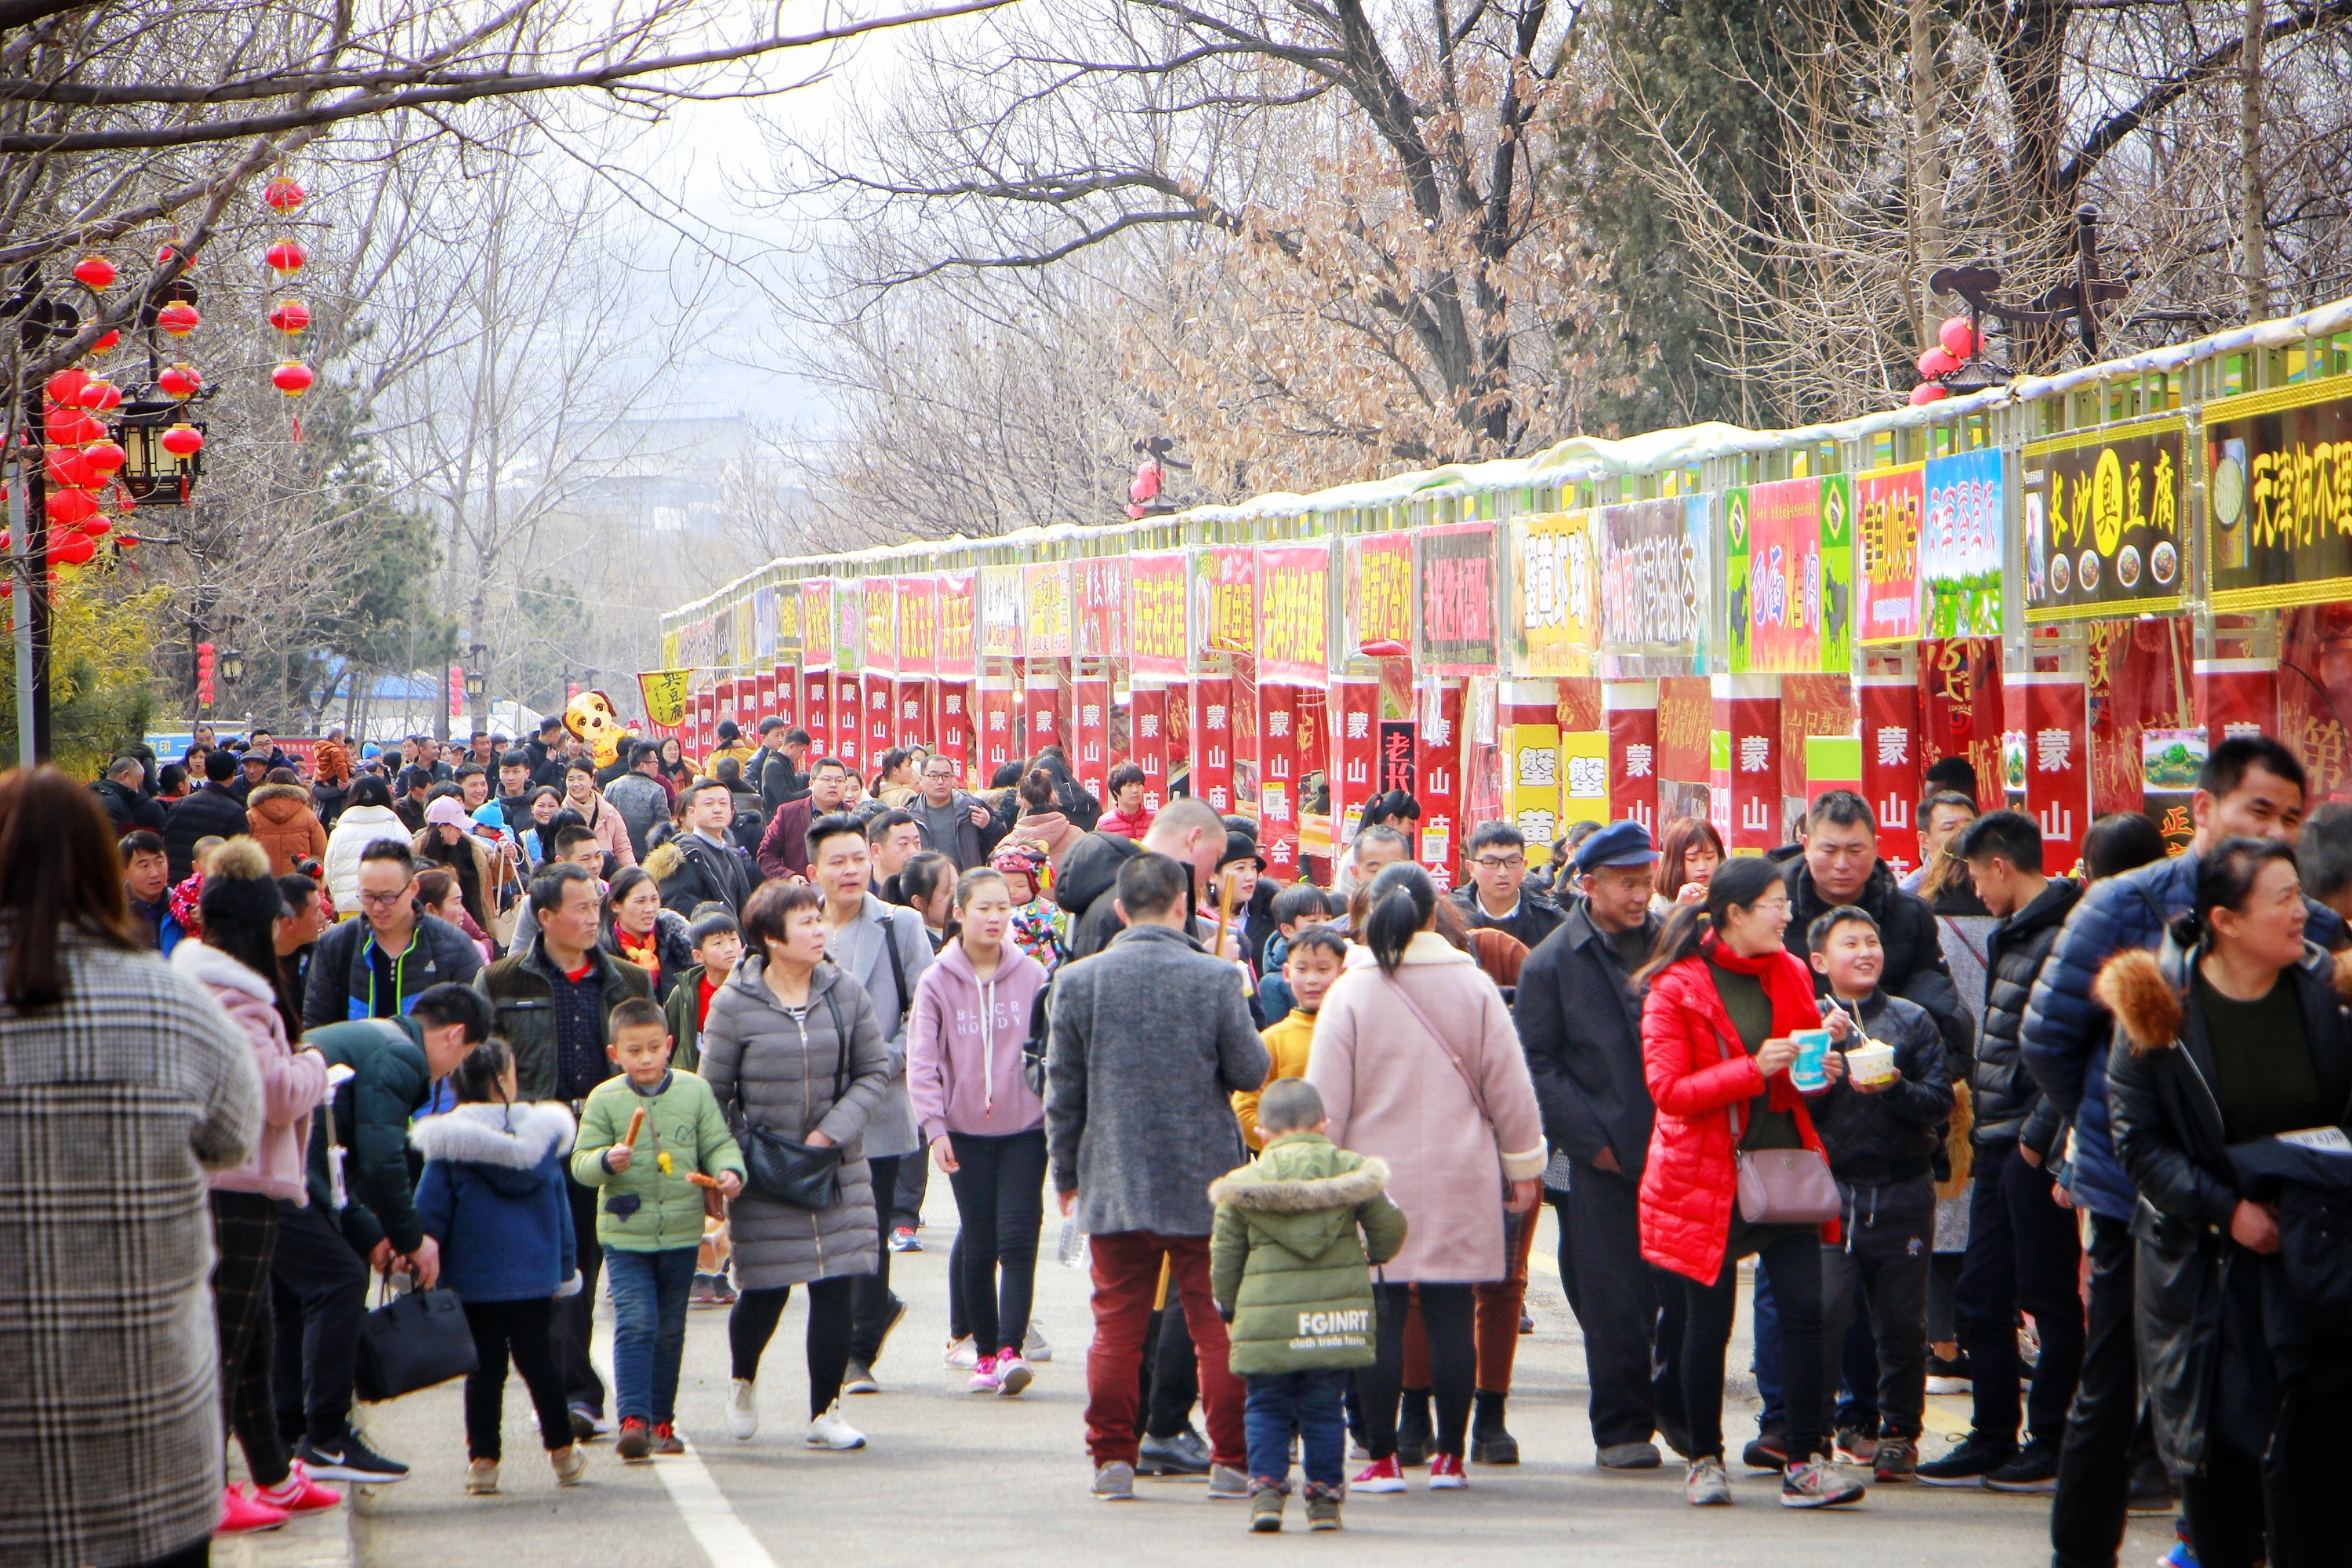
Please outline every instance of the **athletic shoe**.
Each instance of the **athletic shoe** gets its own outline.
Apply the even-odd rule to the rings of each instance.
[[[1090,1495],[1098,1501],[1132,1501],[1134,1497],[1133,1482],[1137,1472],[1134,1467],[1124,1462],[1115,1461],[1097,1467],[1090,1489]]]
[[[1139,1458],[1134,1468],[1138,1475],[1194,1477],[1206,1475],[1213,1467],[1204,1440],[1190,1429],[1168,1437],[1144,1436],[1139,1447]]]
[[[1686,1468],[1685,1489],[1686,1502],[1692,1506],[1728,1506],[1733,1500],[1731,1487],[1721,1458],[1711,1457],[1688,1462]]]
[[[323,1449],[306,1439],[297,1446],[293,1458],[306,1467],[310,1476],[322,1480],[340,1480],[362,1484],[392,1484],[407,1479],[410,1468],[371,1450],[355,1433],[347,1432],[336,1449]]]
[[[971,1370],[976,1366],[980,1355],[971,1336],[964,1336],[949,1342],[942,1356],[943,1363],[951,1369]]]
[[[583,1446],[576,1442],[549,1455],[559,1487],[569,1488],[580,1485],[583,1478],[586,1462],[586,1453]]]
[[[468,1496],[484,1496],[496,1495],[499,1490],[499,1462],[496,1460],[478,1459],[470,1462],[465,1480],[465,1489]]]
[[[1244,1471],[1222,1465],[1212,1465],[1207,1496],[1213,1500],[1237,1500],[1248,1498],[1251,1491],[1250,1479]]]
[[[1054,1350],[1037,1321],[1033,1318],[1027,1327],[1023,1348],[1024,1359],[1034,1364],[1050,1363],[1054,1359]]]
[[[890,1250],[894,1253],[920,1253],[923,1249],[912,1227],[900,1226],[893,1229],[890,1239]]]
[[[2021,1448],[2008,1463],[1985,1475],[1983,1484],[1988,1489],[2013,1493],[2053,1493],[2056,1484],[2058,1445],[2035,1439]]]
[[[908,1303],[894,1295],[890,1299],[885,1320],[877,1336],[873,1354],[866,1362],[869,1366],[878,1363],[890,1335],[909,1312]]]
[[[719,1306],[732,1305],[739,1298],[739,1291],[727,1273],[723,1272],[714,1276],[710,1304]]]
[[[730,1435],[738,1440],[749,1440],[756,1435],[759,1426],[755,1385],[751,1380],[733,1379],[731,1383],[728,1418]]]
[[[586,1405],[575,1403],[569,1406],[572,1422],[572,1434],[575,1439],[584,1441],[610,1436],[613,1430],[611,1423],[603,1415]]]
[[[1341,1496],[1332,1493],[1307,1496],[1307,1510],[1310,1531],[1338,1531],[1341,1528]]]
[[[1428,1489],[1462,1489],[1468,1486],[1463,1460],[1460,1457],[1439,1452],[1432,1456],[1429,1463]]]
[[[1841,1459],[1858,1465],[1867,1465],[1873,1462],[1876,1447],[1875,1435],[1864,1433],[1860,1427],[1849,1427],[1836,1433],[1832,1460]]]
[[[1024,1361],[1019,1352],[1009,1346],[1000,1352],[996,1359],[996,1374],[1000,1386],[998,1392],[1005,1397],[1016,1396],[1025,1390],[1034,1379],[1034,1372]]]
[[[967,1385],[970,1392],[992,1394],[1000,1391],[1001,1385],[997,1372],[997,1358],[992,1355],[981,1357]]]
[[[1748,1444],[1743,1451],[1743,1463],[1749,1468],[1761,1470],[1782,1469],[1787,1466],[1786,1436],[1780,1428],[1761,1430],[1758,1437]]]
[[[253,1500],[292,1516],[326,1510],[339,1506],[343,1499],[339,1491],[317,1484],[299,1462],[291,1463],[287,1479],[276,1487],[267,1489],[252,1488],[249,1492]]]
[[[1874,1481],[1881,1483],[1908,1482],[1916,1479],[1917,1465],[1917,1448],[1915,1440],[1883,1436],[1878,1442],[1870,1461]]]
[[[877,1394],[882,1391],[870,1368],[866,1363],[853,1358],[846,1364],[842,1389],[843,1394],[855,1395]]]
[[[1940,1458],[1917,1465],[1916,1478],[1925,1484],[1946,1487],[1981,1488],[1984,1478],[2010,1462],[2017,1452],[2016,1446],[1972,1431]]]
[[[844,1451],[857,1449],[866,1446],[866,1438],[848,1424],[842,1415],[838,1399],[826,1410],[810,1422],[803,1439],[807,1447]]]
[[[1780,1500],[1783,1508],[1808,1509],[1855,1503],[1864,1496],[1864,1489],[1843,1477],[1833,1464],[1818,1456],[1791,1463],[1784,1473]]]
[[[276,1530],[285,1525],[289,1516],[286,1511],[250,1500],[233,1487],[225,1487],[220,1514],[212,1535],[215,1540]]]
[[[1373,1461],[1350,1480],[1349,1487],[1350,1491],[1369,1493],[1401,1493],[1408,1489],[1396,1458],[1392,1456]]]
[[[1656,1447],[1649,1441],[1605,1445],[1599,1449],[1597,1460],[1599,1468],[1621,1470],[1648,1469],[1661,1468],[1662,1458]]]
[[[707,1306],[713,1303],[714,1276],[698,1272],[693,1278],[689,1293],[689,1306]]]
[[[1252,1491],[1248,1529],[1255,1533],[1276,1533],[1282,1530],[1286,1493],[1278,1487],[1264,1487]]]
[[[1973,1385],[1970,1365],[1966,1354],[1949,1360],[1932,1354],[1929,1360],[1925,1392],[1930,1394],[1960,1394],[1969,1393]]]
[[[650,1463],[652,1438],[649,1423],[633,1416],[622,1422],[615,1447],[616,1455],[626,1463]]]
[[[673,1423],[664,1422],[656,1425],[653,1429],[652,1449],[656,1456],[674,1456],[687,1452],[684,1441],[676,1434]]]

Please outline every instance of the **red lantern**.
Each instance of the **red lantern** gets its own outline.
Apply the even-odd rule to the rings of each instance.
[[[177,259],[181,259],[180,254],[173,246],[166,245],[158,249],[155,264],[159,269],[168,266]],[[181,269],[183,273],[193,270],[194,264],[194,256],[188,256],[183,262]]]
[[[157,312],[156,322],[168,335],[176,338],[186,338],[201,324],[201,316],[194,306],[184,301],[173,301],[161,308]]]
[[[1909,396],[1909,403],[1914,406],[1922,406],[1949,396],[1948,388],[1931,382],[1916,385]]]
[[[307,252],[299,241],[289,238],[273,243],[265,253],[265,258],[268,266],[282,276],[289,276],[302,268],[308,263]]]
[[[312,372],[305,365],[295,360],[285,361],[271,373],[271,380],[274,385],[289,397],[299,396],[310,389],[315,379]]]
[[[1925,351],[1918,358],[1916,363],[1918,374],[1924,378],[1935,380],[1960,369],[1961,361],[1940,346]]]
[[[85,447],[82,455],[89,467],[103,478],[110,478],[122,468],[128,458],[122,447],[111,440],[100,440]]]
[[[298,299],[289,299],[279,302],[268,316],[269,324],[283,334],[290,337],[300,333],[310,326],[312,319],[306,304]]]
[[[266,187],[263,200],[272,208],[281,213],[289,213],[299,208],[306,197],[306,194],[301,186],[291,178],[281,175],[271,180]]]
[[[109,331],[93,342],[89,352],[93,354],[100,354],[110,352],[120,345],[121,334],[119,331]]]
[[[111,286],[117,279],[117,270],[111,261],[100,255],[92,254],[82,258],[72,269],[72,276],[79,282],[94,291],[102,290]]]
[[[166,367],[159,373],[156,383],[159,390],[175,400],[184,401],[192,396],[202,387],[201,374],[193,367],[183,362]]]
[[[204,434],[188,424],[179,423],[165,430],[161,437],[161,443],[165,450],[176,458],[184,459],[194,456],[205,443]]]
[[[127,533],[117,537],[114,541],[115,547],[119,552],[127,552],[133,549],[138,542],[138,539],[136,535]]]
[[[59,410],[47,416],[45,423],[47,435],[51,442],[59,446],[77,447],[102,438],[106,433],[104,425],[92,416],[71,410]]]
[[[47,458],[47,477],[52,484],[68,489],[83,489],[93,488],[103,481],[103,477],[93,468],[86,453],[79,447],[53,448]]]
[[[1939,329],[1938,340],[1943,349],[1957,360],[1965,362],[1982,351],[1982,339],[1969,317],[1956,316],[1946,321]]]
[[[109,412],[120,406],[122,401],[121,389],[107,380],[93,378],[81,388],[75,400],[81,408],[91,413]]]
[[[52,559],[64,565],[79,566],[89,563],[95,556],[96,545],[87,537],[74,537],[55,547],[51,552]]]
[[[104,537],[111,531],[112,523],[109,518],[101,514],[86,521],[80,527],[84,535],[93,541]]]
[[[76,405],[80,389],[92,379],[87,373],[77,368],[68,368],[56,373],[47,380],[45,389],[48,397],[54,404],[70,406]]]
[[[95,499],[85,489],[67,489],[51,492],[46,499],[47,515],[53,525],[74,526],[97,514],[98,507]]]

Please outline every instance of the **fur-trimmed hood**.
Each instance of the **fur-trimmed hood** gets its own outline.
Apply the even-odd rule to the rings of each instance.
[[[309,792],[298,784],[267,784],[253,790],[247,798],[247,810],[257,810],[273,802],[285,802],[292,809],[268,814],[273,821],[282,822],[290,819],[295,811],[307,810],[311,805]]]
[[[1323,1258],[1341,1237],[1356,1232],[1360,1206],[1383,1197],[1391,1172],[1385,1161],[1338,1147],[1318,1132],[1295,1132],[1276,1136],[1256,1160],[1213,1181],[1207,1191],[1213,1201],[1246,1215],[1250,1230],[1305,1263]]]
[[[551,1101],[510,1106],[471,1102],[415,1124],[409,1140],[426,1158],[512,1171],[536,1173],[545,1160],[568,1149],[574,1135],[574,1122],[566,1106]]]
[[[1240,1168],[1212,1183],[1208,1192],[1213,1201],[1247,1210],[1269,1213],[1305,1213],[1353,1207],[1386,1191],[1390,1172],[1386,1163],[1376,1157],[1366,1157],[1355,1168],[1327,1176],[1297,1175],[1289,1176],[1262,1173],[1258,1162]]]
[[[2116,953],[2100,970],[2094,985],[2094,995],[2114,1016],[2133,1054],[2143,1056],[2177,1046],[2186,1022],[2185,981],[2198,952],[2184,953],[2168,943],[2163,954],[2137,948]],[[2335,954],[2306,942],[2302,967],[2315,978],[2324,978],[2337,995],[2352,1000],[2352,950]]]

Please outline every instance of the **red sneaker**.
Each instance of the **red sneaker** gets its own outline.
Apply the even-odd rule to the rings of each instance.
[[[668,1456],[680,1455],[686,1452],[686,1447],[682,1439],[676,1435],[673,1423],[664,1422],[656,1425],[653,1430],[652,1452],[657,1456]]]
[[[277,1487],[268,1489],[251,1488],[250,1496],[254,1500],[291,1516],[321,1511],[340,1506],[343,1494],[311,1479],[306,1468],[299,1459],[291,1463],[288,1478]]]
[[[1430,1461],[1427,1483],[1429,1489],[1459,1489],[1466,1488],[1467,1482],[1463,1458],[1455,1456],[1438,1452],[1433,1455]]]
[[[1349,1489],[1356,1492],[1373,1493],[1402,1493],[1407,1489],[1399,1462],[1393,1454],[1388,1458],[1372,1461],[1349,1482]]]
[[[213,1533],[214,1538],[218,1539],[275,1530],[283,1526],[289,1517],[286,1511],[248,1499],[234,1488],[225,1488],[220,1519]]]
[[[652,1437],[650,1426],[644,1419],[630,1417],[622,1422],[615,1447],[615,1454],[626,1463],[646,1462],[650,1457]]]

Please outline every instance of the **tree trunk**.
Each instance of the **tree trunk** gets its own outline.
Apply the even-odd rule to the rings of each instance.
[[[2246,0],[2240,68],[2241,95],[2239,131],[2242,191],[2242,266],[2248,321],[2259,321],[2270,316],[2265,224],[2267,213],[2266,184],[2263,169],[2261,142],[2263,73],[2263,47],[2266,19],[2265,0]]]
[[[1909,29],[1912,123],[1908,175],[1912,196],[1906,206],[1911,224],[1916,292],[1906,299],[1912,309],[1915,342],[1923,348],[1932,342],[1932,325],[1937,310],[1927,279],[1945,262],[1941,206],[1945,177],[1937,139],[1939,89],[1933,0],[1907,0]]]

